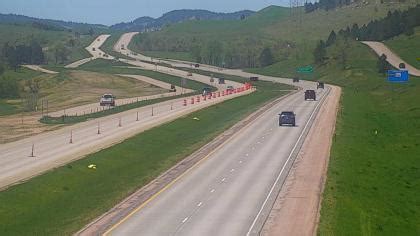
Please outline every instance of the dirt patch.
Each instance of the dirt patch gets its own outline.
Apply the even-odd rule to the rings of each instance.
[[[282,188],[260,235],[270,236],[285,235],[316,235],[316,231],[319,217],[319,210],[323,188],[325,182],[332,139],[334,133],[337,113],[341,92],[341,88],[333,86],[330,95],[322,106],[312,127]]]

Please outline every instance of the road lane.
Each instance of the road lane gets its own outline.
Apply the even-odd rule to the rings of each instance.
[[[148,204],[119,225],[109,233],[112,235],[245,235],[252,224],[263,203],[275,180],[278,173],[282,168],[316,106],[319,102],[303,102],[303,92],[300,92],[285,99],[266,112],[254,122],[243,130],[221,148],[214,153],[203,163],[182,178]],[[297,115],[297,127],[278,127],[278,113],[283,110],[294,110]],[[322,96],[326,91],[320,90],[318,96]]]

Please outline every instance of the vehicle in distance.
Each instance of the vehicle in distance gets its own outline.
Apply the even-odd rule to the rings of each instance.
[[[259,77],[252,76],[254,77],[250,77],[250,81],[258,81],[259,79]]]
[[[227,91],[234,91],[234,87],[229,85],[228,87],[227,85]]]
[[[219,84],[225,84],[225,79],[223,78],[219,78]]]
[[[201,66],[199,64],[195,64],[195,68],[199,68]]]
[[[170,93],[171,92],[176,92],[176,86],[175,85],[171,85]]]
[[[115,106],[115,96],[114,96],[111,94],[105,94],[101,97],[100,102],[100,106]]]
[[[125,48],[123,43],[121,46],[121,50],[124,50]]]
[[[296,117],[295,113],[292,111],[284,111],[279,114],[279,126],[287,125],[294,126],[296,125],[296,120],[295,122]]]
[[[315,102],[316,98],[316,94],[314,90],[306,90],[305,93],[304,97],[306,101],[307,100],[314,100]]]
[[[295,77],[294,79],[293,77],[293,82],[295,83],[299,82],[299,78]]]
[[[318,82],[317,86],[318,90],[319,88],[324,89],[324,83],[322,82]]]
[[[190,72],[188,72],[187,76],[192,76],[192,73]]]
[[[204,87],[202,91],[202,95],[205,96],[209,94],[211,94],[211,88],[209,87]]]

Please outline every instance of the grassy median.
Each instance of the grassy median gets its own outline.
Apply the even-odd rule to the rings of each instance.
[[[51,171],[22,184],[10,188],[0,193],[0,235],[68,235],[75,232],[122,200],[137,189],[143,186],[163,172],[202,146],[268,101],[286,93],[278,91],[291,87],[269,82],[257,82],[259,90],[253,94],[233,99],[197,112],[158,127],[154,128],[127,140],[122,143],[93,154],[83,159]],[[98,169],[94,170],[88,168],[89,164],[96,164]],[[199,121],[193,120],[197,116]]]

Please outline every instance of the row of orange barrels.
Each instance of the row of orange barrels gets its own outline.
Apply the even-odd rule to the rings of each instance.
[[[233,89],[224,90],[220,92],[214,92],[210,93],[207,95],[197,96],[195,99],[194,97],[190,98],[190,104],[200,103],[202,96],[203,101],[214,99],[216,98],[238,93],[243,92],[250,89],[251,87],[251,85],[247,83],[246,82],[245,86],[239,88]],[[189,105],[187,99],[184,99],[183,104],[185,106]]]

